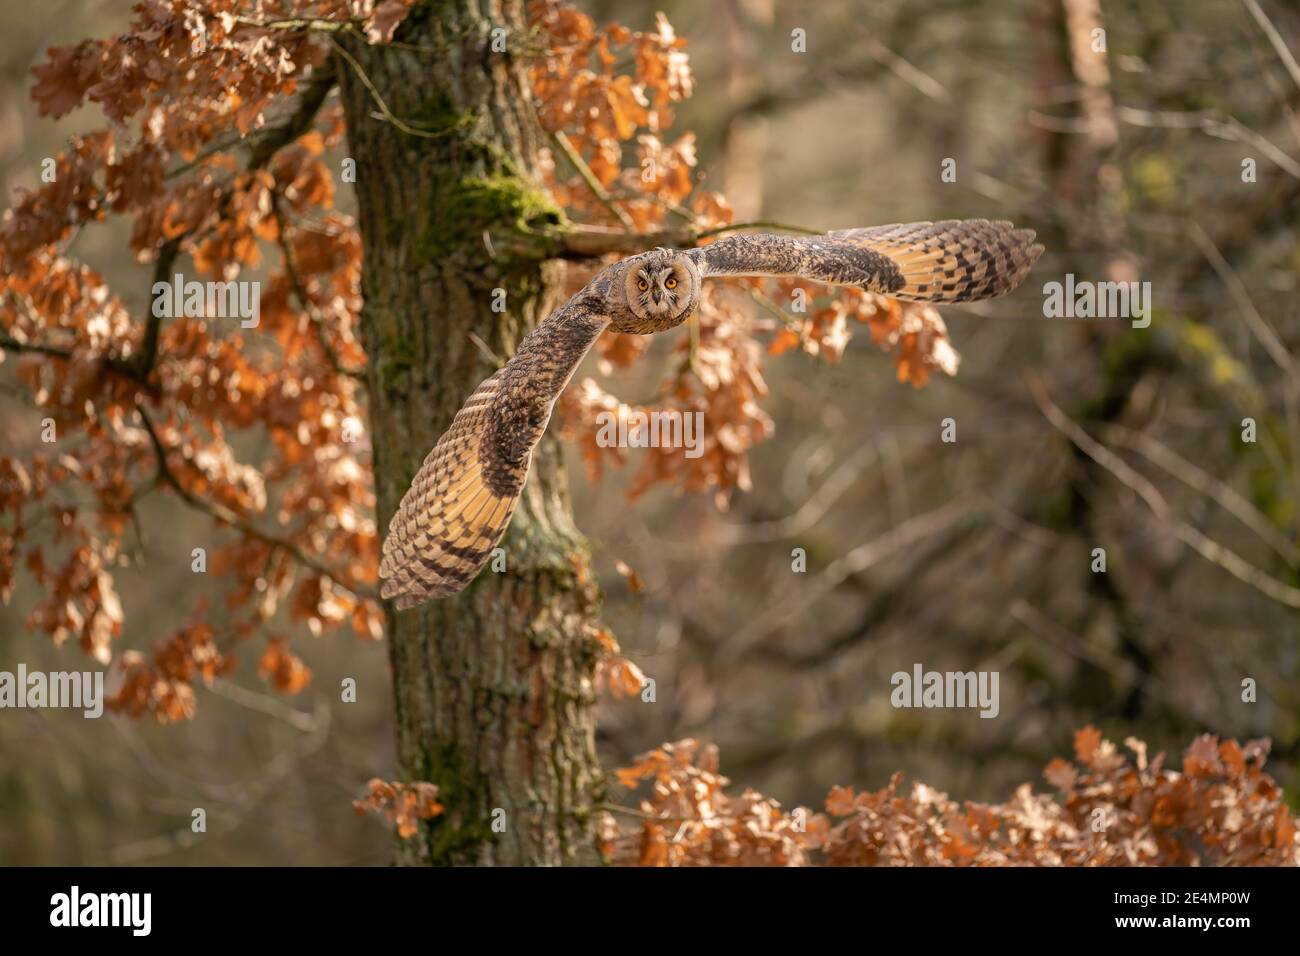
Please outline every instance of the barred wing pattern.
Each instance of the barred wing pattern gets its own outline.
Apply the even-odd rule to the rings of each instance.
[[[557,398],[598,336],[614,321],[618,329],[646,334],[685,322],[697,299],[699,277],[749,275],[796,276],[832,284],[853,286],[894,298],[933,303],[968,302],[1000,296],[1019,286],[1042,251],[1033,232],[999,220],[949,220],[846,230],[813,237],[745,233],[686,251],[656,250],[610,266],[523,340],[515,357],[477,388],[421,467],[392,520],[383,546],[381,594],[403,608],[459,592],[480,572],[508,526],[527,478],[532,451],[544,432]],[[678,270],[693,285],[680,312],[648,316],[631,309],[625,288],[649,258],[659,267],[695,266]]]
[[[574,299],[552,314],[525,338],[513,359],[476,389],[422,465],[390,523],[381,561],[382,597],[393,598],[398,609],[459,592],[477,576],[505,532],[523,490],[533,450],[545,430],[555,402],[581,360],[609,321],[592,310],[588,299]]]
[[[705,276],[767,275],[772,276],[796,276],[837,285],[850,285],[899,299],[937,303],[959,303],[991,298],[1005,294],[1020,284],[1043,249],[1032,230],[1015,228],[1009,221],[949,220],[935,223],[924,222],[835,231],[823,236],[737,235],[687,252]]]

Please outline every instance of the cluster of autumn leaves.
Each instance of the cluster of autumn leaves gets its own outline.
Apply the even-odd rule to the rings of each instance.
[[[130,522],[141,499],[166,487],[236,532],[207,558],[206,572],[223,583],[230,622],[218,637],[204,624],[190,623],[159,639],[151,651],[130,650],[117,655],[126,682],[110,706],[167,721],[188,719],[195,711],[194,681],[212,679],[232,668],[231,642],[265,631],[280,606],[315,633],[344,624],[368,640],[382,636],[382,613],[370,596],[378,565],[368,447],[347,433],[364,418],[358,375],[367,360],[356,334],[360,297],[360,240],[354,220],[334,209],[335,177],[322,155],[345,135],[340,104],[329,101],[302,118],[290,112],[329,63],[329,48],[302,31],[249,29],[234,1],[139,4],[129,32],[52,51],[36,69],[33,94],[42,114],[58,117],[89,101],[109,119],[107,127],[75,137],[54,161],[54,180],[23,196],[0,225],[0,352],[58,439],[25,457],[0,457],[0,597],[9,598],[19,566],[27,569],[43,595],[28,621],[60,643],[71,638],[105,665],[124,621],[112,573],[131,559]],[[131,218],[130,248],[166,282],[175,270],[204,281],[235,280],[273,255],[262,289],[259,327],[250,334],[231,321],[133,316],[101,276],[67,256],[66,245],[83,227],[113,214]],[[271,633],[259,668],[273,686],[288,693],[302,689],[311,675],[282,634]],[[271,450],[257,461],[240,460],[231,444],[247,431],[265,437]],[[322,1],[313,12],[323,18],[353,16],[355,4]],[[57,532],[49,545],[32,540],[28,529],[52,520]],[[203,594],[189,616],[201,621],[210,596]],[[391,37],[393,5],[383,4]]]
[[[768,848],[770,864],[1051,866],[1300,865],[1296,823],[1277,784],[1263,771],[1268,743],[1221,741],[1207,734],[1196,739],[1185,752],[1181,772],[1165,768],[1163,753],[1148,761],[1145,743],[1127,738],[1128,755],[1090,726],[1075,735],[1073,763],[1057,757],[1043,771],[1055,794],[1034,793],[1031,784],[1023,784],[1002,804],[959,803],[918,781],[904,794],[898,773],[881,791],[861,792],[838,786],[827,797],[824,814],[812,815],[797,836],[789,833],[784,816],[764,833],[758,820],[772,819],[765,801],[752,794],[735,804],[722,803],[742,825],[729,824],[721,841],[705,827],[697,833],[696,861],[721,862]],[[652,769],[643,763],[624,772],[625,780],[650,777],[656,782],[649,808],[673,790],[659,780],[700,781],[692,792],[718,793],[726,780],[716,775],[716,754],[698,758],[692,745],[667,754],[671,767],[656,753]],[[637,828],[636,863],[673,860],[674,840],[649,822]],[[757,826],[759,837],[747,840]]]
[[[159,640],[152,651],[117,655],[128,682],[112,706],[172,722],[194,714],[193,682],[230,670],[230,641],[263,633],[281,606],[314,633],[346,625],[365,639],[382,636],[382,616],[375,600],[377,533],[359,376],[367,360],[358,340],[361,247],[356,222],[334,208],[335,176],[322,157],[345,137],[341,106],[328,98],[298,117],[331,58],[327,44],[308,30],[250,24],[235,0],[142,2],[127,33],[52,50],[34,70],[33,96],[44,116],[60,117],[88,102],[102,108],[108,125],[72,138],[54,161],[54,180],[22,196],[0,225],[0,352],[58,439],[25,456],[0,456],[0,598],[7,599],[23,566],[44,595],[28,622],[60,643],[71,638],[105,665],[124,623],[112,569],[131,560],[125,538],[140,499],[164,487],[235,532],[207,569],[223,581],[233,618],[221,640],[192,623]],[[531,72],[539,119],[552,141],[541,157],[546,185],[575,222],[650,233],[672,225],[707,233],[731,222],[724,198],[696,185],[694,135],[671,136],[672,109],[694,89],[684,43],[661,14],[648,32],[605,26],[558,0],[535,0],[527,10],[537,49]],[[715,495],[719,505],[750,484],[746,454],[774,431],[763,407],[763,357],[797,348],[835,362],[858,322],[868,325],[874,341],[897,354],[899,377],[920,385],[935,367],[953,373],[957,361],[935,310],[789,280],[754,280],[707,286],[694,337],[679,336],[659,392],[643,407],[705,413],[704,454],[688,459],[675,449],[645,449],[628,493],[634,496],[657,484]],[[255,332],[201,318],[134,316],[101,275],[70,258],[65,247],[81,229],[112,214],[131,218],[131,249],[166,282],[184,255],[200,280],[233,280],[271,256]],[[561,432],[577,444],[592,475],[623,464],[624,450],[597,446],[596,416],[620,402],[590,377],[571,387],[560,404]],[[294,7],[301,19],[362,21],[369,42],[388,42],[410,0],[317,0]],[[303,688],[311,674],[277,632],[268,636],[272,683],[285,692]],[[607,334],[597,345],[606,373],[645,360],[648,338]],[[240,460],[231,443],[244,432],[267,435],[271,450],[257,461]],[[51,519],[57,533],[51,546],[33,541],[28,528]],[[603,263],[568,270],[573,292]],[[798,295],[807,311],[785,309]],[[199,621],[206,594],[189,617]]]
[[[693,82],[683,43],[661,13],[652,32],[635,32],[614,24],[599,30],[591,18],[561,3],[539,0],[529,6],[533,21],[546,37],[546,53],[535,62],[532,79],[543,127],[553,136],[563,136],[583,160],[598,189],[572,163],[552,152],[545,167],[549,188],[574,219],[612,228],[628,226],[646,234],[684,226],[704,234],[734,223],[730,207],[719,193],[699,188],[694,175],[696,159],[693,133],[669,139],[673,105],[691,94]],[[834,289],[798,279],[752,279],[706,284],[696,316],[697,336],[676,342],[666,375],[652,401],[634,408],[704,413],[706,425],[702,456],[688,460],[675,449],[645,449],[627,493],[634,498],[660,483],[691,493],[710,492],[723,508],[734,490],[749,490],[748,451],[773,433],[774,424],[759,404],[768,391],[761,371],[765,354],[776,356],[795,348],[838,362],[858,323],[868,325],[874,343],[895,353],[899,379],[920,386],[935,369],[955,375],[958,361],[938,312],[931,307],[903,303],[856,290]],[[621,401],[589,377],[576,380],[559,402],[564,437],[577,445],[593,481],[610,465],[622,466],[625,450],[597,445],[597,416],[616,409]],[[651,343],[646,337],[606,333],[596,344],[604,375],[641,361]],[[570,292],[582,287],[600,263],[570,270]],[[630,59],[631,74],[620,72]]]
[[[1199,737],[1185,750],[1181,771],[1166,768],[1163,752],[1149,759],[1145,743],[1128,737],[1123,751],[1089,725],[1075,734],[1073,762],[1056,757],[1043,772],[1054,793],[1038,793],[1026,782],[1003,804],[961,803],[918,781],[905,790],[901,773],[876,792],[834,787],[819,814],[800,808],[787,812],[775,801],[751,790],[728,794],[729,779],[719,773],[717,749],[688,739],[653,750],[614,775],[623,790],[645,793],[636,807],[619,807],[600,816],[600,849],[605,862],[631,866],[1197,866],[1300,865],[1297,825],[1277,784],[1264,772],[1268,743]],[[375,780],[355,808],[388,816],[403,837],[416,836],[421,822],[442,812],[430,784],[391,784]]]

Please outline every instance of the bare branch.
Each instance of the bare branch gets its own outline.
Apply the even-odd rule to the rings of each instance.
[[[152,372],[157,356],[158,340],[162,318],[151,306],[147,320],[140,351],[132,363],[135,375],[142,381],[147,380]],[[167,240],[160,249],[156,260],[149,301],[152,305],[152,290],[159,282],[170,282],[172,269],[179,252],[184,235]]]
[[[310,130],[321,107],[337,81],[337,73],[331,64],[317,70],[307,85],[294,111],[280,126],[276,127],[253,144],[248,169],[253,170],[265,167],[279,150],[288,145]]]
[[[864,46],[871,58],[889,70],[899,79],[927,98],[942,102],[950,101],[952,95],[939,81],[881,42],[875,35],[864,30],[858,30]]]
[[[1287,377],[1284,393],[1285,410],[1290,440],[1290,476],[1294,492],[1300,497],[1300,366],[1277,334],[1256,308],[1246,286],[1198,223],[1191,222],[1191,235],[1231,295],[1251,330],[1273,360]]]
[[[1213,110],[1185,111],[1165,111],[1116,106],[1115,115],[1121,122],[1142,128],[1198,129],[1215,138],[1252,145],[1290,176],[1300,178],[1300,163],[1263,136],[1230,116],[1225,116]],[[1030,124],[1047,131],[1066,134],[1085,135],[1091,131],[1092,125],[1088,120],[1074,117],[1060,117],[1031,109],[1026,116]]]
[[[1300,609],[1300,590],[1279,581],[1177,517],[1168,503],[1151,482],[1091,436],[1071,419],[1050,399],[1041,380],[1030,373],[1027,383],[1034,400],[1048,421],[1089,457],[1137,495],[1158,519],[1170,525],[1179,538],[1205,558],[1272,599],[1287,606]]]
[[[1243,0],[1248,10],[1266,36],[1294,82],[1300,89],[1300,65],[1287,46],[1284,39],[1259,5],[1256,0]]]
[[[1132,449],[1190,487],[1211,498],[1269,545],[1284,561],[1293,566],[1300,566],[1300,551],[1283,535],[1248,501],[1223,481],[1207,473],[1182,457],[1170,448],[1148,435],[1114,424],[1106,426],[1104,433],[1113,444]]]
[[[1190,232],[1194,240],[1228,290],[1252,331],[1276,364],[1293,378],[1297,375],[1297,363],[1279,337],[1254,305],[1247,288],[1199,224],[1193,221],[1190,225]]]
[[[1071,657],[1090,664],[1120,680],[1142,687],[1144,691],[1154,693],[1169,707],[1179,712],[1185,712],[1182,706],[1184,698],[1172,691],[1168,684],[1155,674],[1146,674],[1133,662],[1068,630],[1023,598],[1016,598],[1010,608],[1011,616],[1046,642]]]
[[[362,26],[367,22],[363,19],[330,20],[319,18],[286,18],[263,21],[241,16],[232,19],[242,26],[258,29],[297,32],[316,32],[330,34],[349,31],[358,26]]]
[[[58,348],[37,343],[27,343],[16,340],[6,335],[0,335],[0,351],[10,351],[43,354],[47,356],[69,361],[72,357],[71,352]]]
[[[787,621],[799,614],[846,579],[930,537],[948,529],[972,516],[972,502],[968,499],[958,498],[930,511],[904,521],[878,537],[858,546],[829,565],[802,588],[796,597],[784,596],[779,603],[770,605],[734,633],[720,648],[719,659],[725,661],[737,658]]]
[[[207,686],[214,693],[248,709],[273,717],[304,733],[309,733],[316,729],[317,719],[315,715],[300,711],[278,698],[257,692],[231,681],[219,677],[212,680]]]

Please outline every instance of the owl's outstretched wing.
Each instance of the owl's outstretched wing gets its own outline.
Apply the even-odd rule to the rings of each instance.
[[[687,251],[705,277],[749,275],[796,276],[837,285],[850,285],[898,299],[939,303],[957,303],[992,298],[1005,294],[1020,284],[1043,249],[1030,229],[1017,229],[1008,221],[950,220],[936,223],[925,222],[836,231],[823,236],[792,236],[769,234],[740,234]]]
[[[544,432],[555,403],[576,368],[609,321],[596,300],[580,293],[542,322],[521,343],[515,356],[475,390],[420,468],[391,521],[384,544],[380,571],[382,597],[393,598],[400,609],[459,592],[479,573],[506,530],[526,481],[532,452]]]

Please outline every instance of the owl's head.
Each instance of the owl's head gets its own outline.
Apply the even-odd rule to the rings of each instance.
[[[694,308],[698,299],[700,280],[698,269],[693,261],[674,250],[657,249],[628,259],[624,280],[624,289],[628,308],[636,317],[654,326],[646,331],[657,331],[682,322]]]

